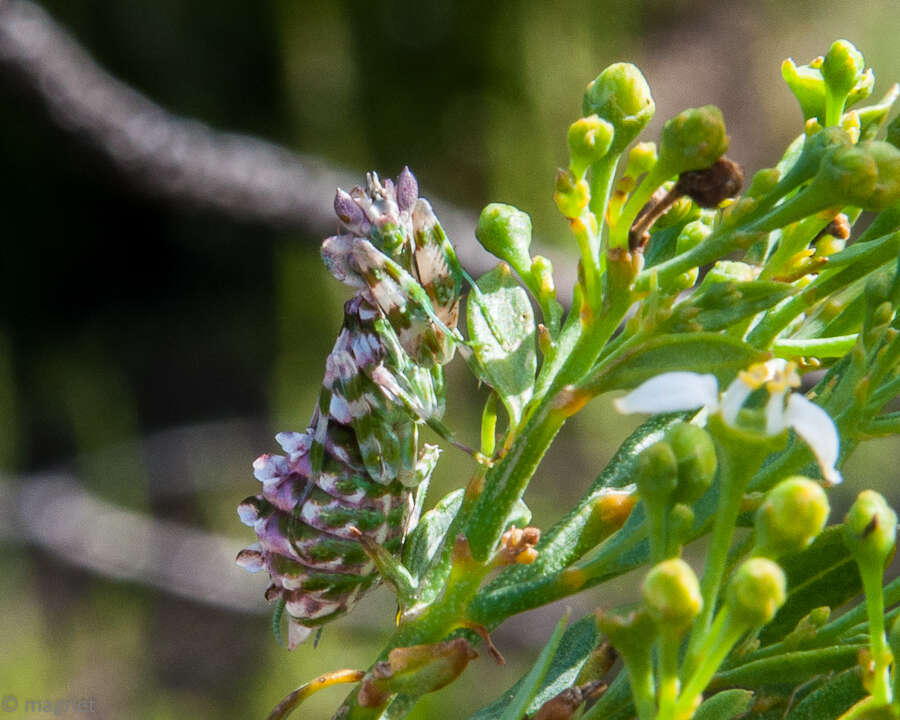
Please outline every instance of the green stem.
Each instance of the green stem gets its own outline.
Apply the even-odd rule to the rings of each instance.
[[[659,638],[659,711],[656,720],[673,720],[679,688],[678,667],[678,656],[681,633],[671,628],[661,628]]]
[[[858,338],[858,334],[853,334],[824,338],[782,339],[775,340],[771,348],[774,355],[781,358],[790,358],[798,356],[835,357],[841,357],[849,351],[855,344]]]
[[[544,454],[567,418],[576,412],[589,399],[589,395],[571,389],[589,372],[601,350],[618,326],[632,301],[632,295],[623,288],[615,294],[611,304],[603,309],[602,315],[592,320],[587,316],[583,332],[551,383],[549,388],[537,407],[527,418],[511,449],[486,475],[484,488],[473,509],[466,533],[470,543],[473,556],[480,561],[485,561],[501,537],[509,511],[522,495]]]
[[[730,650],[740,638],[746,628],[733,622],[727,613],[722,622],[720,637],[713,647],[699,658],[699,664],[686,682],[685,686],[676,704],[676,716],[686,718],[691,716],[704,690]]]
[[[625,659],[625,663],[628,674],[638,720],[654,720],[656,709],[655,690],[651,663],[648,652],[646,658]]]
[[[892,655],[887,645],[884,620],[884,600],[882,584],[883,571],[881,567],[872,567],[864,568],[861,563],[860,568],[865,596],[869,624],[870,648],[874,664],[873,683],[871,694],[879,704],[887,704],[892,701],[889,671]]]
[[[623,248],[628,246],[628,232],[637,216],[650,199],[657,188],[661,186],[664,179],[660,179],[658,175],[651,171],[646,176],[638,188],[632,193],[610,232],[610,248]]]
[[[647,503],[645,500],[645,504],[649,527],[650,557],[650,562],[651,566],[655,565],[666,559],[667,531],[666,532],[667,509],[663,506],[659,506],[655,503]]]
[[[751,234],[735,232],[731,227],[715,231],[695,247],[669,260],[642,271],[635,282],[635,289],[640,292],[645,292],[650,288],[651,275],[656,272],[659,286],[663,288],[669,288],[676,277],[693,268],[708,264],[725,256],[737,249],[744,249],[750,245],[756,236]]]
[[[699,653],[708,632],[721,586],[736,523],[745,490],[754,472],[759,468],[769,451],[768,443],[761,442],[758,437],[729,428],[716,416],[712,416],[709,428],[716,442],[720,493],[701,583],[703,607],[692,628],[685,662],[687,667],[692,667],[700,660]]]
[[[826,104],[825,123],[825,127],[839,126],[844,109],[847,95],[835,95],[830,86],[826,82],[825,87],[825,100]]]
[[[603,227],[607,207],[620,154],[609,154],[591,166],[590,171],[590,190],[591,196],[589,208],[596,218],[599,227]],[[596,255],[598,272],[602,274],[605,261],[605,257],[602,251],[599,234],[595,241],[594,251]]]

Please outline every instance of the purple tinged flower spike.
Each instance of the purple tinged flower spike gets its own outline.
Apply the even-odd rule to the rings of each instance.
[[[363,212],[353,199],[351,195],[342,189],[338,188],[334,200],[334,210],[339,219],[350,229],[360,225],[365,219]]]
[[[402,212],[410,212],[415,205],[418,196],[418,187],[416,179],[407,166],[405,165],[398,178],[396,189],[398,206]]]

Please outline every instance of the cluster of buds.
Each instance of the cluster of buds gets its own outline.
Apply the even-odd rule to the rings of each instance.
[[[531,564],[538,557],[538,551],[534,548],[539,543],[541,534],[539,528],[531,526],[519,529],[514,525],[501,535],[500,546],[495,561],[496,565],[523,564]]]

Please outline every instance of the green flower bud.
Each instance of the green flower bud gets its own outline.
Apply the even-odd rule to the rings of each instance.
[[[757,534],[757,546],[755,554],[772,558],[799,551],[807,547],[822,530],[830,512],[827,496],[819,484],[805,477],[796,476],[783,481],[771,490],[756,512],[755,523]]]
[[[476,237],[484,248],[513,267],[521,276],[525,276],[530,272],[531,262],[529,251],[532,233],[532,224],[529,215],[510,205],[491,203],[485,207],[479,218],[476,230]]]
[[[702,608],[703,602],[697,578],[691,567],[679,557],[660,562],[650,570],[643,583],[643,600],[649,614],[660,627],[676,630],[686,629],[697,616]]]
[[[582,177],[589,166],[603,158],[608,151],[612,142],[614,132],[613,125],[594,114],[587,117],[581,118],[570,126],[568,132],[568,143],[570,155],[570,168],[576,177]]]
[[[870,333],[884,328],[893,319],[894,309],[891,300],[894,288],[895,277],[889,275],[879,274],[871,276],[867,279],[864,292],[866,304],[865,314],[863,324],[863,332],[864,342],[869,343],[872,339]]]
[[[881,571],[894,550],[897,531],[897,515],[880,494],[871,490],[866,490],[860,493],[845,518],[844,538],[847,546],[859,566],[876,567]]]
[[[657,162],[658,156],[656,144],[652,142],[642,142],[635,145],[629,152],[624,174],[626,177],[637,178],[646,173],[651,171]]]
[[[704,278],[703,285],[725,282],[748,282],[756,279],[759,269],[744,262],[722,260],[724,261],[717,261],[709,271]]]
[[[681,254],[690,250],[697,246],[711,234],[712,230],[709,224],[702,219],[698,219],[689,223],[681,230],[676,241],[676,253]]]
[[[638,68],[630,63],[616,63],[606,68],[587,86],[583,101],[583,115],[588,116],[595,114],[610,123],[615,131],[609,152],[619,154],[633,141],[653,116],[655,109],[649,86]]]
[[[777,184],[781,176],[780,171],[776,168],[765,168],[756,172],[753,176],[749,186],[745,192],[744,197],[758,198],[763,196],[773,189]]]
[[[679,502],[672,506],[668,516],[668,550],[671,555],[672,550],[682,545],[691,539],[691,533],[693,529],[696,518],[693,508],[685,503]]]
[[[900,114],[887,126],[886,141],[895,147],[900,148]]]
[[[838,147],[824,157],[818,174],[806,191],[810,193],[821,192],[834,198],[832,204],[841,203],[853,205],[866,210],[882,210],[900,199],[900,150],[885,142],[873,141],[853,146]]]
[[[680,223],[692,216],[696,217],[699,211],[697,207],[689,196],[685,195],[677,199],[653,224],[653,231],[655,232]]]
[[[833,147],[825,153],[817,173],[807,188],[776,207],[763,217],[748,226],[752,231],[769,231],[797,221],[828,208],[844,205],[851,205],[866,210],[884,210],[900,200],[900,150],[889,143],[878,141],[869,141],[854,145]]]
[[[683,227],[676,240],[676,254],[682,254],[697,246],[711,234],[712,228],[702,219],[696,219]],[[678,276],[673,284],[676,288],[686,289],[692,287],[696,282],[699,275],[699,268],[695,267]]]
[[[797,66],[792,59],[786,59],[782,65],[782,75],[789,88],[799,102],[805,120],[821,116],[824,120],[825,94],[825,82],[821,70],[811,64]]]
[[[691,504],[700,498],[710,487],[715,477],[717,466],[715,448],[709,434],[705,429],[689,423],[677,423],[670,428],[666,434],[665,440],[671,447],[677,462],[678,485],[672,497],[673,502]]]
[[[590,198],[590,191],[588,183],[582,179],[577,179],[572,170],[559,169],[557,176],[554,196],[554,200],[558,208],[564,217],[572,219],[580,217],[582,213],[588,205]]]
[[[852,146],[852,140],[843,128],[831,127],[817,132],[806,137],[800,154],[790,169],[776,186],[776,191],[780,194],[784,194],[805,181],[814,177],[821,165],[823,157],[831,149],[843,146]]]
[[[662,441],[654,444],[642,451],[638,457],[634,473],[639,495],[646,503],[659,506],[667,504],[671,495],[678,483],[678,468],[676,458],[671,446],[666,442]]]
[[[837,40],[832,45],[825,57],[821,67],[821,71],[824,81],[835,96],[847,97],[854,88],[862,75],[865,63],[862,54],[849,42],[845,40]]]
[[[724,121],[720,110],[716,106],[708,105],[703,107],[684,110],[666,123],[662,131],[658,161],[653,174],[662,179],[666,179],[687,171],[703,169],[712,166],[728,149],[729,139],[726,134]]]
[[[776,563],[765,558],[756,557],[744,561],[730,581],[727,592],[727,605],[735,621],[747,627],[757,627],[769,622],[786,600],[786,579],[782,568]]]

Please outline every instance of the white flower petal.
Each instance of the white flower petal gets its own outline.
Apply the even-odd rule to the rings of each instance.
[[[730,426],[735,426],[740,410],[754,389],[738,376],[729,386],[723,395],[721,403],[721,414],[725,423]]]
[[[826,411],[800,394],[792,393],[789,397],[784,419],[804,440],[809,446],[816,458],[825,480],[832,485],[842,482],[841,474],[834,468],[839,457],[840,441],[837,429],[833,421]]]
[[[771,393],[765,409],[766,425],[766,436],[773,436],[782,432],[788,425],[785,415],[785,392],[774,392]]]
[[[693,409],[703,407],[717,408],[718,396],[718,385],[714,375],[681,371],[661,374],[646,381],[626,395],[613,401],[616,408],[622,414],[643,413],[651,414]]]

